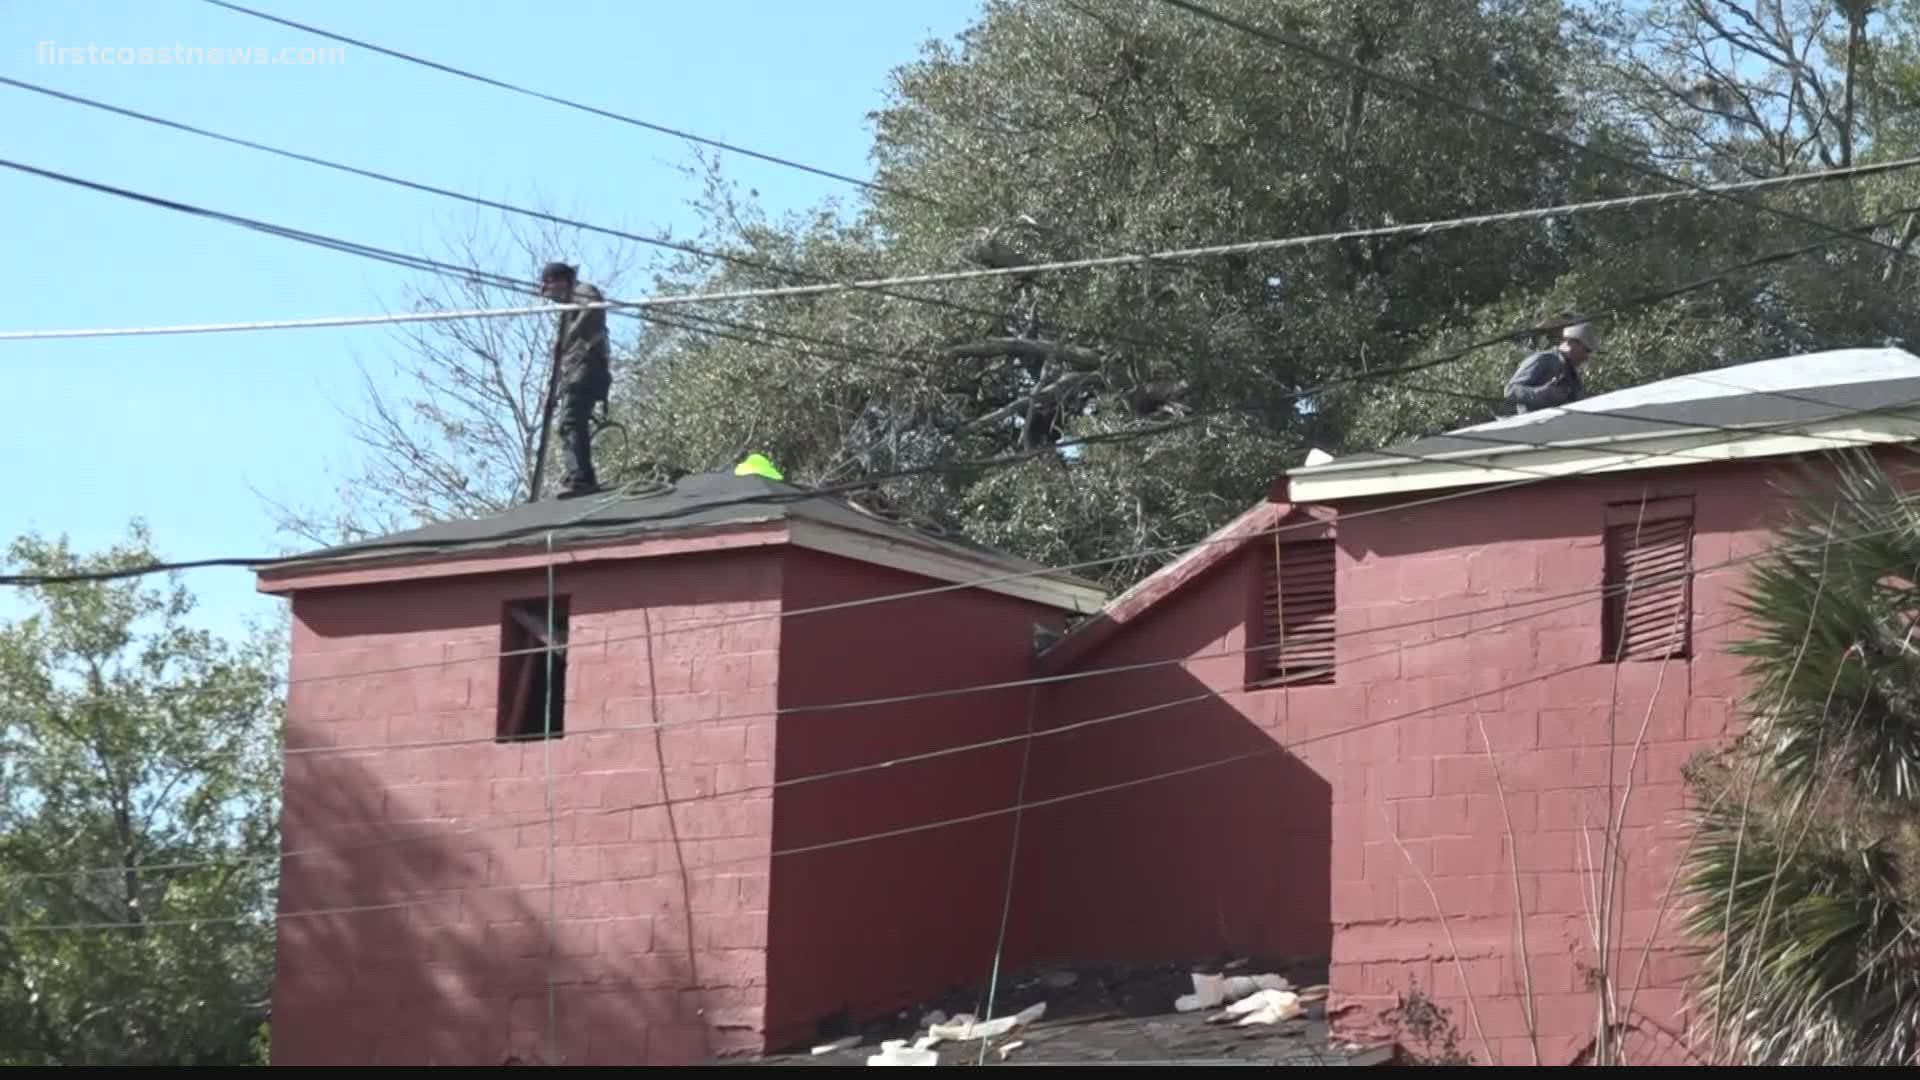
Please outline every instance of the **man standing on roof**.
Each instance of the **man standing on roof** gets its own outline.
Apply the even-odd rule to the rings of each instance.
[[[1520,412],[1560,406],[1581,397],[1583,390],[1579,370],[1590,353],[1599,352],[1596,335],[1589,323],[1578,323],[1565,327],[1557,349],[1537,352],[1523,360],[1505,387],[1505,400],[1518,406]]]
[[[605,307],[559,313],[554,349],[556,403],[559,409],[557,435],[561,441],[566,464],[558,495],[564,498],[598,491],[592,460],[591,412],[595,404],[605,404],[610,388],[610,350]],[[579,281],[575,267],[555,261],[542,268],[540,293],[548,299],[565,304],[603,303],[603,294],[592,285]]]

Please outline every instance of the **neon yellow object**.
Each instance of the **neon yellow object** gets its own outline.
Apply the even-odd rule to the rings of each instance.
[[[768,458],[758,453],[752,453],[736,466],[734,472],[735,476],[756,475],[775,481],[783,481],[784,477]]]

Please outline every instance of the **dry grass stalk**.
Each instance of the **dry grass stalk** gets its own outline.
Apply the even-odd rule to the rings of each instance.
[[[1419,878],[1429,895],[1443,930],[1468,1002],[1469,1010],[1476,1033],[1490,1062],[1495,1065],[1502,1064],[1484,1030],[1477,1001],[1464,967],[1451,924],[1429,876],[1418,865],[1405,845],[1394,822],[1389,807],[1382,808],[1391,837],[1405,860]]]
[[[1532,968],[1526,928],[1526,914],[1517,857],[1517,845],[1505,787],[1477,698],[1474,703],[1474,715],[1503,815],[1514,900],[1515,917],[1524,986],[1523,1008],[1525,1013],[1533,1066],[1542,1065],[1538,1030]]]

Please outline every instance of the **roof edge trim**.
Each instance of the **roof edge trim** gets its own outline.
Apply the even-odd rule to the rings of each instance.
[[[281,568],[269,564],[256,570],[258,592],[280,594],[314,589],[361,586],[394,582],[511,572],[557,565],[650,558],[780,544],[788,541],[787,520],[727,525],[646,539],[590,537],[555,546],[550,555],[538,534],[510,546],[440,555],[398,552],[390,556],[351,556]]]
[[[1493,453],[1430,459],[1350,463],[1342,475],[1332,475],[1333,464],[1288,472],[1289,494],[1300,503],[1321,503],[1426,490],[1513,482],[1513,473],[1523,469],[1547,479],[1729,462],[1920,439],[1920,416],[1880,416],[1863,421],[1856,415],[1822,422],[1765,427],[1714,443],[1701,444],[1696,437],[1705,429],[1543,445],[1515,453],[1502,449]],[[1610,447],[1633,444],[1631,452],[1609,453]],[[1501,457],[1501,464],[1475,464],[1490,457]]]
[[[956,585],[972,585],[981,589],[1080,614],[1099,611],[1108,599],[1104,590],[1063,579],[1057,572],[1041,570],[1026,575],[1010,572],[985,558],[970,558],[956,551],[915,545],[872,532],[857,530],[797,517],[788,523],[787,542],[796,547],[907,572]]]

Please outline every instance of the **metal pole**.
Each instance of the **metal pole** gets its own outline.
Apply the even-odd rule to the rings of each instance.
[[[549,435],[559,376],[559,339],[557,334],[551,356],[549,382],[543,399],[542,414],[536,456],[533,464],[530,481],[528,503],[538,502],[540,495],[549,443]]]

